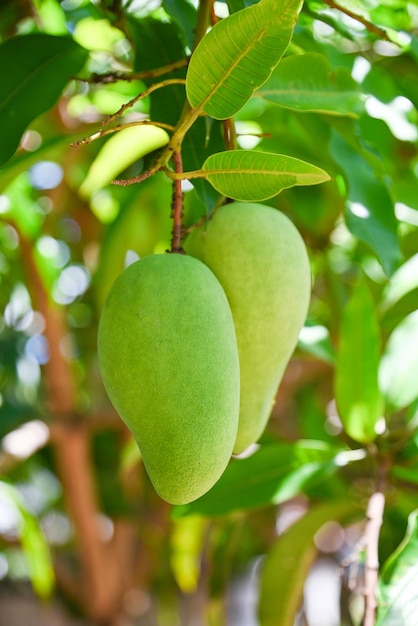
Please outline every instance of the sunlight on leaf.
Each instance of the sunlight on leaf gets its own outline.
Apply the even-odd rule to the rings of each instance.
[[[289,156],[252,151],[238,150],[231,150],[214,154],[207,158],[202,167],[205,176],[217,191],[228,197],[241,201],[248,201],[257,202],[265,200],[277,194],[284,189],[299,185],[311,185],[321,183],[331,179],[325,171],[313,165]]]
[[[257,88],[266,81],[288,46],[302,5],[301,0],[287,0],[283,3],[276,0],[261,0],[258,4],[237,12],[222,20],[206,34],[191,57],[186,82],[186,93],[191,106],[202,111],[216,119],[225,119],[234,115],[248,100]]]
[[[335,385],[335,393],[339,414],[348,435],[357,441],[364,443],[372,441],[376,436],[376,425],[382,416],[383,404],[377,381],[380,350],[380,333],[374,303],[364,277],[355,288],[353,294],[345,307],[340,334],[340,343],[337,355]]]

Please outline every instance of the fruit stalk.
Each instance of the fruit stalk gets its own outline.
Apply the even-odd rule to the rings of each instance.
[[[177,179],[172,182],[173,188],[171,218],[173,219],[173,223],[171,245],[171,253],[184,254],[184,250],[182,246],[182,240],[183,230],[182,226],[183,208],[183,198],[182,183],[180,179]],[[172,159],[176,173],[182,173],[182,160],[180,151],[176,151],[173,155]]]

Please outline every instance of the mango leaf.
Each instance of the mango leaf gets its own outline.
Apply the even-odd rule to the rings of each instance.
[[[0,496],[6,500],[16,511],[21,521],[21,525],[20,540],[24,554],[28,564],[29,572],[32,584],[35,591],[41,598],[47,598],[51,596],[53,589],[55,580],[51,556],[47,542],[43,535],[36,518],[29,512],[17,490],[7,483],[0,481]]]
[[[418,310],[407,316],[397,325],[387,341],[381,361],[379,371],[379,381],[380,387],[388,403],[395,409],[403,408],[418,398],[418,352],[417,348],[418,344]]]
[[[376,626],[415,626],[417,621],[418,603],[417,587],[418,567],[418,511],[414,510],[409,516],[406,534],[403,540],[396,550],[387,560],[382,569],[379,584],[379,599]]]
[[[277,194],[284,189],[298,185],[309,185],[318,184],[331,179],[325,171],[311,164],[289,156],[254,151],[238,150],[231,150],[210,155],[204,163],[200,172],[193,173],[194,177],[198,176],[206,178],[219,193],[236,200],[257,202],[265,200]]]
[[[267,82],[254,95],[268,100],[282,107],[303,111],[317,112],[340,116],[356,117],[363,108],[363,102],[358,86],[346,68],[340,68],[333,70],[325,56],[314,52],[298,55],[293,55],[282,59]]]
[[[90,198],[94,192],[110,183],[118,175],[129,166],[142,157],[167,144],[169,140],[169,136],[166,131],[161,128],[151,125],[141,125],[129,127],[118,132],[106,141],[91,165],[85,179],[79,189],[80,195],[85,198]]]
[[[284,53],[290,41],[302,4],[302,0],[260,0],[259,3],[237,12],[220,21],[206,34],[197,47],[191,58],[186,79],[186,91],[189,102],[193,108],[201,111],[216,119],[225,119],[231,117],[244,106],[256,89],[266,81]]]
[[[418,288],[418,254],[416,254],[410,258],[392,275],[390,280],[383,291],[380,306],[381,311],[385,312],[402,299],[405,295]]]
[[[304,584],[307,575],[317,553],[317,549],[314,542],[314,537],[324,524],[331,521],[346,521],[354,516],[354,506],[347,501],[343,502],[337,502],[320,505],[309,511],[280,536],[263,563],[261,571],[259,604],[258,613],[260,626],[294,626],[295,618],[302,601]]]
[[[69,37],[59,37],[39,33],[10,38],[0,44],[0,66],[10,69],[4,75],[0,84],[0,135],[2,139],[0,145],[0,165],[4,164],[13,154],[17,148],[23,132],[34,119],[51,108],[55,104],[68,81],[80,71],[86,61],[88,53]]]
[[[203,496],[188,504],[174,507],[173,512],[174,519],[195,514],[210,516],[224,515],[234,510],[243,510],[280,503],[300,493],[305,486],[330,474],[336,469],[335,459],[340,450],[321,441],[302,440],[295,443],[281,443],[262,446],[258,451],[248,458],[233,460],[215,486]]]
[[[369,245],[377,255],[385,273],[389,276],[398,268],[402,257],[397,234],[398,223],[395,216],[393,203],[385,184],[376,175],[372,168],[366,161],[363,156],[337,134],[333,133],[331,144],[331,152],[336,162],[342,167],[348,188],[348,196],[346,204],[346,224],[353,235]]]
[[[380,351],[379,327],[373,300],[364,278],[363,278],[356,287],[352,296],[344,310],[340,335],[340,343],[337,354],[335,384],[335,395],[340,418],[348,435],[358,442],[367,443],[373,440],[376,436],[375,426],[382,414],[383,404],[378,385],[378,370]]]

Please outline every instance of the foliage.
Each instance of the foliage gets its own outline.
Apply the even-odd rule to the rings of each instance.
[[[378,598],[377,624],[415,626],[416,522],[415,488],[418,482],[418,305],[418,167],[417,13],[415,3],[311,0],[164,1],[25,0],[1,3],[0,12],[0,215],[0,577],[28,579],[41,598],[53,594],[93,622],[110,624],[148,611],[149,624],[192,624],[198,610],[202,624],[226,624],[232,585],[257,562],[258,616],[260,624],[292,625],[301,614],[309,624],[311,617],[303,600],[303,585],[314,561],[325,552],[347,563],[342,590],[341,624],[361,622],[363,611],[353,600],[365,595],[364,626],[374,624],[373,601]],[[308,247],[314,281],[309,315],[284,379],[266,432],[245,458],[234,458],[213,490],[188,505],[170,508],[154,493],[131,437],[109,403],[98,371],[96,339],[98,319],[111,284],[129,261],[148,255],[181,250],[181,236],[206,220],[226,198],[267,203],[285,213],[296,224]],[[368,504],[376,493],[385,494],[384,518]],[[382,570],[377,587],[373,557],[378,545]],[[130,591],[136,609],[125,600]],[[341,538],[334,544],[330,527]]]

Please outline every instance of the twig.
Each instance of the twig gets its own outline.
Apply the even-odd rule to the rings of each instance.
[[[173,187],[172,210],[171,215],[173,222],[171,245],[171,253],[184,254],[181,241],[182,237],[183,198],[182,184],[180,179],[173,180]],[[178,173],[182,173],[182,160],[180,151],[173,152],[173,162],[175,171]]]
[[[94,84],[112,84],[119,81],[124,81],[129,82],[135,80],[141,80],[149,78],[156,78],[187,66],[189,62],[189,57],[186,57],[170,63],[158,68],[136,72],[112,72],[105,74],[99,74],[93,73],[91,77],[87,78],[79,78],[81,81]]]
[[[352,19],[360,23],[370,32],[376,35],[380,38],[393,43],[388,35],[385,30],[377,26],[362,16],[354,13],[349,9],[340,5],[332,0],[323,0],[324,4],[328,5],[330,8],[335,9],[343,13]]]
[[[185,84],[185,79],[167,79],[167,80],[151,85],[149,88],[142,92],[138,95],[121,106],[120,109],[110,116],[105,119],[102,124],[104,126],[114,121],[123,114],[126,110],[130,108],[140,100],[146,97],[156,90],[173,84]]]
[[[118,132],[127,128],[137,126],[141,126],[148,125],[155,126],[174,132],[174,127],[168,124],[160,122],[154,122],[150,120],[140,120],[138,121],[119,125],[109,129],[102,129],[91,135],[75,142],[69,144],[73,147],[79,147],[83,145],[87,145],[100,138],[113,133]]]
[[[383,487],[386,474],[386,463],[382,462],[379,469],[378,483],[376,490],[371,496],[368,503],[367,512],[367,521],[364,535],[366,555],[364,581],[364,591],[365,605],[362,626],[374,626],[376,617],[377,603],[377,589],[379,573],[379,558],[378,551],[380,531],[383,521],[383,516],[385,505],[385,496],[383,492]]]

